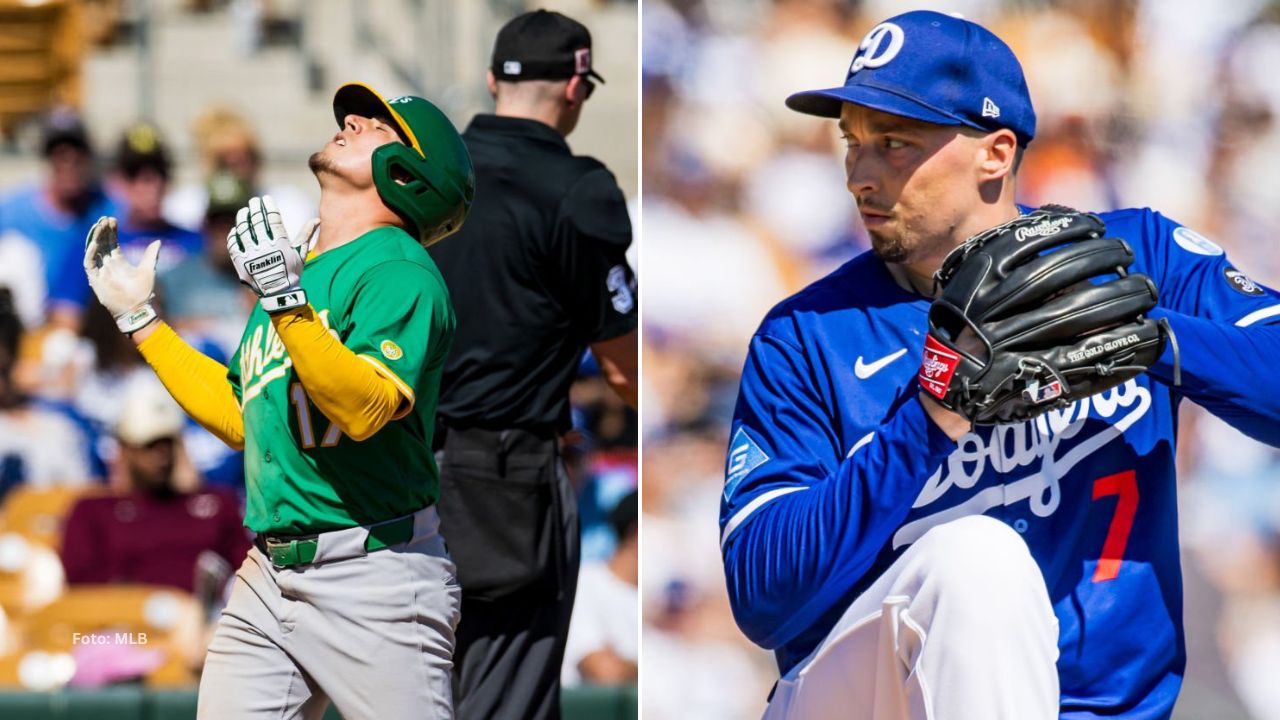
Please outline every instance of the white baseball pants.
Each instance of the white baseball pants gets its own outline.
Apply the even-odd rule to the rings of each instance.
[[[835,719],[864,720],[1050,720],[1058,717],[1058,627],[1043,578],[1021,537],[1009,525],[985,516],[971,516],[937,526],[912,545],[868,590],[858,597],[821,644],[779,682],[764,716],[765,720]]]
[[[364,551],[368,529],[359,527],[322,534],[314,564],[292,569],[275,567],[255,546],[241,567],[209,648],[198,694],[198,720],[319,720],[331,701],[346,720],[448,720],[453,718],[450,679],[455,628],[459,617],[460,593],[439,528],[434,505],[415,513],[413,538],[406,543],[371,552]]]

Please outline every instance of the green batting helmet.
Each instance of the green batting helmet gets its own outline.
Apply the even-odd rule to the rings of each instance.
[[[398,214],[424,245],[429,245],[460,229],[468,213],[475,193],[475,177],[469,154],[458,132],[446,116],[434,105],[421,97],[406,95],[385,100],[369,86],[359,83],[348,83],[338,89],[333,99],[333,109],[338,124],[341,128],[348,113],[363,117],[385,117],[394,123],[404,144],[388,143],[376,149],[372,157],[372,171],[375,186],[385,205]]]

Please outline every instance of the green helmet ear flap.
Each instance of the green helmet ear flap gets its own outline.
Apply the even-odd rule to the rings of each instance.
[[[409,224],[408,231],[426,245],[439,241],[460,228],[468,213],[474,193],[474,182],[460,184],[429,158],[425,159],[411,147],[396,143],[388,143],[376,149],[372,157],[373,181],[383,202]],[[472,178],[469,166],[465,178]]]
[[[359,83],[349,83],[340,87],[334,96],[333,107],[336,121],[341,128],[348,113],[367,118],[385,117],[391,120],[404,144],[389,143],[377,148],[372,155],[372,173],[375,186],[384,204],[402,218],[408,231],[426,246],[456,231],[467,217],[475,191],[475,176],[469,153],[455,127],[440,109],[424,98],[408,95],[385,100],[370,87]]]

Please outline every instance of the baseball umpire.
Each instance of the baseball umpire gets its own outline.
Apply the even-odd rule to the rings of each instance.
[[[565,141],[599,77],[591,67],[591,36],[584,26],[556,12],[536,11],[514,18],[497,34],[488,85],[496,100],[496,113],[475,116],[463,136],[476,165],[477,200],[467,224],[458,234],[430,249],[449,287],[458,318],[458,332],[446,363],[439,411],[441,460],[441,527],[458,568],[463,600],[455,657],[455,701],[460,718],[558,718],[560,670],[577,581],[579,530],[575,497],[560,460],[559,439],[570,426],[568,392],[588,346],[613,388],[634,407],[636,399],[637,317],[634,277],[624,255],[632,238],[624,198],[611,173],[594,158],[573,155]]]
[[[199,694],[200,718],[320,718],[330,700],[346,718],[452,718],[449,678],[460,601],[452,564],[437,526],[438,474],[431,448],[441,376],[456,322],[444,282],[424,247],[457,230],[466,217],[475,187],[469,156],[454,127],[434,104],[415,96],[384,99],[367,86],[349,83],[338,90],[332,103],[339,130],[309,161],[321,188],[320,219],[291,240],[271,198],[252,198],[228,236],[228,250],[242,281],[261,296],[229,369],[198,353],[157,317],[151,303],[158,242],[151,244],[138,268],[122,258],[116,243],[116,219],[103,217],[89,234],[84,262],[91,286],[176,399],[196,420],[232,447],[245,450],[247,493],[246,525],[257,533],[210,645]]]
[[[1021,66],[1007,45],[980,25],[949,15],[924,11],[901,14],[878,25],[861,41],[842,87],[798,93],[786,101],[796,111],[840,120],[848,182],[874,247],[776,307],[751,339],[732,429],[720,520],[723,558],[735,619],[751,640],[774,651],[782,676],[770,699],[767,718],[1073,719],[1170,717],[1185,665],[1174,462],[1178,403],[1191,399],[1256,439],[1280,445],[1280,395],[1269,391],[1269,358],[1280,352],[1280,294],[1248,280],[1211,240],[1147,208],[1091,215],[1056,206],[1034,210],[1014,204],[1018,159],[1035,134],[1035,118]]]

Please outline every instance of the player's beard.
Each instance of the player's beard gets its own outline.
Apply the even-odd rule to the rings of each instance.
[[[883,261],[887,263],[903,263],[909,256],[909,252],[900,235],[896,234],[890,236],[872,231],[868,231],[871,241],[873,252]]]
[[[310,170],[317,176],[323,173],[337,174],[337,169],[336,165],[332,159],[321,151],[317,151],[310,156],[308,163]]]

